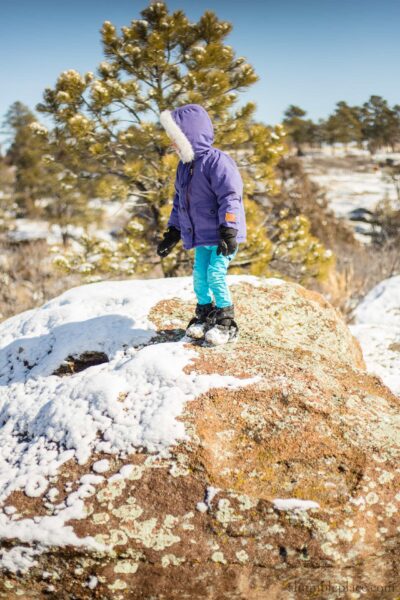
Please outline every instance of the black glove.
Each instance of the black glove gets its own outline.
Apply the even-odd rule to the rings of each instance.
[[[170,226],[167,231],[163,235],[163,240],[158,244],[157,249],[157,254],[162,258],[166,257],[180,240],[181,236],[180,230],[172,226]]]
[[[233,228],[227,227],[223,225],[219,226],[221,240],[218,245],[217,251],[217,255],[227,256],[231,254],[236,250],[237,246],[236,235],[237,237],[237,230]]]

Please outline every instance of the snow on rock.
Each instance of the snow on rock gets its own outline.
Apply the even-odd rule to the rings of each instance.
[[[308,500],[302,500],[297,498],[293,498],[281,499],[278,498],[273,500],[273,503],[276,508],[281,511],[294,510],[305,510],[313,508],[319,508],[319,504],[317,502]]]
[[[221,491],[220,488],[217,488],[213,486],[208,486],[206,490],[205,498],[204,501],[200,502],[197,503],[196,508],[201,512],[206,512],[211,506],[212,501],[219,491]]]
[[[17,511],[16,507],[12,506],[6,506],[3,508],[4,512],[8,515],[11,515],[17,512]]]
[[[84,484],[95,485],[100,483],[104,481],[105,477],[104,477],[100,475],[86,474],[80,478],[80,483]]]
[[[103,459],[103,460],[96,461],[92,466],[93,471],[95,471],[95,473],[103,473],[109,470],[110,468],[110,463],[107,459]]]
[[[89,580],[88,581],[87,585],[89,589],[95,589],[97,585],[98,581],[98,578],[95,576],[91,576]]]
[[[381,377],[384,382],[395,394],[400,395],[400,274],[382,281],[370,291],[354,311],[354,324],[349,326],[352,332],[360,342],[368,369]]]
[[[246,385],[247,381],[230,376],[186,374],[182,371],[195,355],[195,351],[184,347],[183,341],[147,345],[157,333],[148,318],[149,310],[159,301],[174,297],[193,300],[191,277],[171,279],[96,283],[72,289],[37,309],[25,312],[2,323],[0,329],[0,502],[4,502],[12,491],[22,490],[30,497],[42,496],[62,465],[72,459],[84,465],[94,452],[113,454],[134,452],[137,447],[168,456],[169,446],[186,437],[184,424],[176,419],[181,413],[186,402],[213,387],[224,386],[231,388]],[[0,513],[0,538],[18,538],[25,542],[37,541],[45,545],[87,545],[96,549],[102,546],[89,539],[79,539],[66,521],[83,517],[83,501],[104,478],[89,474],[80,479],[80,487],[70,494],[54,515],[32,519],[13,520],[10,514]],[[68,356],[77,356],[87,351],[103,352],[109,361],[65,377],[53,374]],[[105,459],[93,463],[92,470],[99,474],[109,470],[109,461]],[[50,490],[48,500],[55,502],[56,492]],[[257,278],[239,278],[251,282]]]
[[[34,558],[37,555],[41,553],[42,549],[34,549],[29,547],[17,546],[8,550],[4,549],[0,549],[0,564],[12,573],[24,573],[37,564]]]
[[[0,513],[0,539],[17,539],[25,543],[38,542],[44,546],[64,546],[68,545],[77,546],[84,546],[96,550],[100,550],[104,549],[104,545],[97,542],[89,536],[85,538],[79,538],[75,533],[72,526],[66,524],[66,522],[75,519],[79,519],[83,517],[84,513],[82,499],[74,502],[72,506],[68,506],[60,509],[59,514],[48,516],[29,518],[18,520],[9,519],[7,516]]]
[[[71,290],[37,310],[11,318],[0,326],[0,507],[16,507],[16,511],[0,510],[0,535],[6,548],[18,547],[14,554],[0,556],[0,595],[44,596],[51,584],[54,597],[92,598],[94,587],[97,597],[133,596],[141,589],[157,598],[170,580],[175,598],[193,597],[193,590],[213,589],[214,597],[234,597],[238,586],[257,570],[258,588],[265,597],[286,595],[288,581],[281,565],[294,567],[299,585],[323,585],[329,569],[332,586],[343,584],[343,573],[355,573],[362,586],[386,573],[385,585],[398,586],[397,555],[392,551],[400,530],[399,401],[379,379],[367,374],[360,347],[339,313],[319,294],[294,283],[247,278],[229,278],[244,285],[232,287],[241,335],[237,343],[211,349],[185,344],[181,335],[195,305],[190,278],[164,280],[98,283]],[[67,357],[79,357],[82,352],[102,352],[108,360],[68,374],[58,368]],[[99,475],[91,466],[106,459],[111,469]],[[26,488],[34,492],[43,484],[43,498],[25,496]],[[24,576],[23,557],[38,563]],[[223,564],[230,578],[217,576]],[[51,582],[41,578],[42,572],[51,573]],[[40,553],[26,555],[24,546]]]

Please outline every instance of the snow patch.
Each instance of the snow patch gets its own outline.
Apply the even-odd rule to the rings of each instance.
[[[390,388],[393,393],[400,396],[400,274],[382,281],[367,294],[354,311],[354,324],[349,326],[352,333],[360,343],[368,370],[380,376],[385,384]]]
[[[91,576],[88,581],[87,585],[89,589],[95,589],[97,586],[98,582],[98,578],[95,576]]]
[[[17,546],[8,550],[4,549],[0,549],[0,563],[3,568],[15,574],[17,573],[22,574],[26,573],[29,569],[38,563],[33,558],[43,551],[40,549],[34,549],[29,547]]]
[[[64,509],[58,515],[29,518],[17,521],[9,520],[5,514],[0,514],[0,538],[7,539],[17,539],[25,543],[38,542],[43,545],[40,554],[46,546],[63,546],[70,545],[87,547],[96,550],[105,550],[104,545],[97,543],[92,537],[80,538],[74,533],[73,527],[65,524],[68,520],[84,518],[85,514],[82,500],[76,502],[71,506]]]
[[[109,470],[110,468],[110,463],[107,459],[103,459],[103,460],[96,461],[92,466],[92,470],[96,473],[103,473]]]
[[[213,486],[208,486],[206,490],[205,498],[203,502],[198,502],[196,506],[197,510],[201,512],[205,512],[209,509],[211,509],[211,505],[212,501],[216,495],[220,490],[221,489]]]
[[[315,508],[319,508],[319,504],[317,502],[309,500],[302,500],[297,498],[279,499],[278,498],[273,500],[274,507],[281,511],[294,510],[305,510]]]

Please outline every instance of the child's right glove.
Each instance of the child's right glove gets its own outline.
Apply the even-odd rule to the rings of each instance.
[[[236,235],[237,237],[237,230],[233,228],[227,227],[222,224],[219,228],[221,240],[220,241],[217,248],[217,255],[227,256],[231,254],[236,250],[237,246]]]
[[[181,237],[180,230],[172,226],[170,226],[167,231],[163,235],[163,240],[158,244],[157,249],[157,254],[162,258],[166,257],[172,250],[179,241]]]

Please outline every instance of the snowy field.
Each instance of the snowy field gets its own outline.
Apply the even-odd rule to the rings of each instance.
[[[372,289],[354,311],[354,324],[349,326],[353,334],[360,342],[368,370],[380,376],[384,382],[395,394],[400,396],[400,275],[382,281]]]
[[[302,160],[305,169],[313,181],[324,188],[330,206],[337,216],[350,221],[350,213],[356,209],[374,210],[378,202],[386,198],[396,201],[397,195],[393,183],[388,180],[380,164],[388,158],[400,163],[400,153],[380,152],[371,157],[368,151],[349,146],[347,150],[340,146],[336,146],[333,152],[330,147],[325,147],[319,150],[308,151]],[[353,223],[358,239],[364,242],[369,242],[368,234],[372,227],[367,223]]]
[[[331,168],[325,173],[320,173],[311,169],[309,172],[316,183],[325,189],[329,203],[337,216],[347,218],[352,210],[359,208],[373,210],[378,202],[387,197],[392,200],[396,200],[395,190],[393,185],[385,180],[381,168],[371,172],[361,172],[344,169]]]
[[[112,232],[119,229],[124,226],[129,219],[130,212],[137,200],[136,196],[131,195],[125,202],[116,201],[110,202],[99,198],[95,198],[88,202],[90,208],[100,210],[103,215],[104,226],[99,228],[94,224],[88,225],[88,232],[92,235],[107,241],[112,241]],[[50,245],[62,243],[62,231],[59,225],[48,222],[49,221],[24,218],[16,218],[14,224],[14,228],[8,232],[8,238],[14,242],[24,242],[42,240],[46,241]],[[65,232],[73,239],[78,239],[84,234],[84,227],[70,225],[65,228]]]

